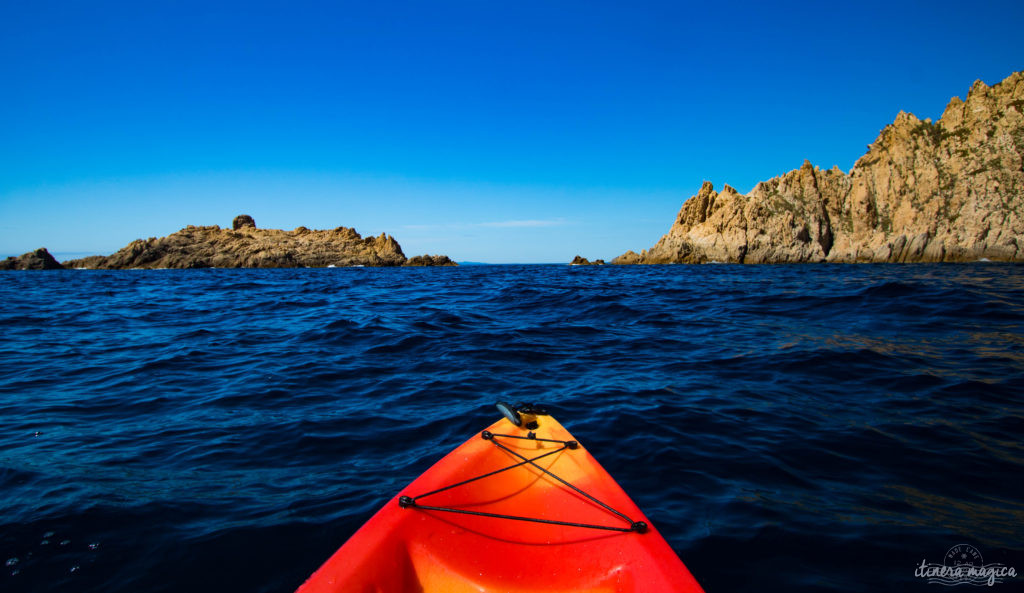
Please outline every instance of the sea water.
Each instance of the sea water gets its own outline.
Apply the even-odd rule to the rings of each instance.
[[[562,265],[250,270],[9,272],[0,274],[0,588],[4,592],[292,591],[388,499],[450,449],[497,419],[495,400],[546,405],[621,483],[708,591],[896,591],[933,589],[914,573],[925,562],[938,565],[953,546],[968,545],[991,563],[1024,570],[1024,445],[1024,266],[979,263],[972,265],[879,265],[571,267]]]

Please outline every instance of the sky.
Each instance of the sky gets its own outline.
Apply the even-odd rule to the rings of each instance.
[[[681,205],[707,180],[748,192],[758,182],[797,168],[807,159],[819,167],[848,169],[900,110],[937,120],[951,96],[964,97],[975,79],[994,85],[1024,65],[1024,2],[579,2],[500,0],[397,2],[31,1],[0,0],[0,256],[18,255],[45,245],[58,259],[113,252],[135,239],[168,235],[189,224],[229,226],[235,215],[249,213],[261,228],[354,228],[364,236],[389,233],[408,254],[446,254],[458,261],[498,263],[567,262],[575,255],[606,259],[652,246],[670,227]]]

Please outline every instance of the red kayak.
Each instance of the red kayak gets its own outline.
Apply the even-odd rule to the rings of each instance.
[[[654,526],[616,482],[561,424],[538,408],[498,405],[506,416],[452,451],[386,504],[299,588],[300,593],[327,592],[380,593],[431,592],[700,592],[700,586]]]

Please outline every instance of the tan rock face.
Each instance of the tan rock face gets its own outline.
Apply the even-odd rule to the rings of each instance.
[[[822,170],[806,162],[798,169],[759,184],[744,196],[727,185],[719,193],[706,181],[699,192],[684,203],[672,228],[650,249],[639,254],[629,251],[611,263],[703,263],[712,261],[746,263],[827,262],[906,262],[973,261],[984,258],[996,261],[1024,261],[1024,72],[1017,72],[992,88],[979,81],[972,86],[965,102],[953,97],[937,124],[902,112],[887,126],[847,175],[837,168]]]
[[[446,256],[419,256],[408,261],[398,242],[389,235],[363,238],[353,228],[341,227],[331,230],[312,230],[301,226],[292,231],[273,229],[257,229],[249,216],[235,218],[232,229],[222,229],[218,226],[189,226],[166,237],[135,241],[110,256],[96,256],[64,262],[64,266],[70,268],[117,269],[144,268],[203,268],[210,267],[243,268],[318,267],[337,266],[401,266],[413,261],[413,265],[456,265]]]

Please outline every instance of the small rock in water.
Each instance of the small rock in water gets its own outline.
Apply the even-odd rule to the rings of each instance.
[[[93,542],[95,543],[90,543],[88,546],[89,550],[96,550],[99,546],[100,544],[97,542]]]
[[[70,544],[71,542],[71,540],[65,539],[67,540],[63,540],[60,542],[60,546],[66,546]]]
[[[12,567],[18,564],[19,563],[19,559],[17,557],[13,557],[6,560],[5,565],[7,567]]]

